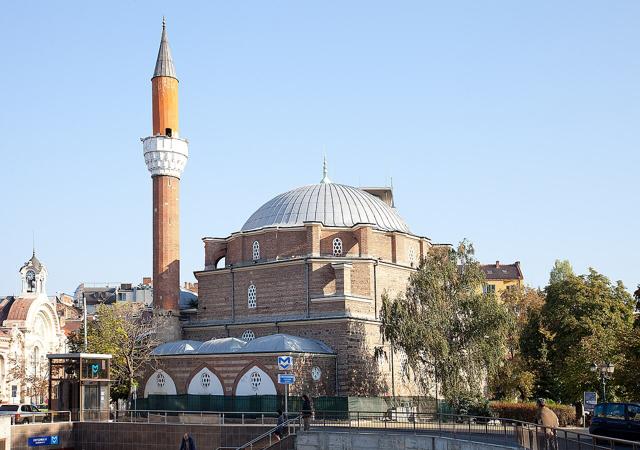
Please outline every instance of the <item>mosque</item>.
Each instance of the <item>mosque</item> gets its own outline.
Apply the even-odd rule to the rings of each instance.
[[[277,356],[292,356],[295,382],[290,388],[290,394],[309,393],[314,396],[376,396],[417,394],[402,376],[403,356],[386,348],[386,358],[375,358],[375,349],[382,346],[379,315],[383,293],[394,295],[405,290],[408,277],[434,244],[427,238],[414,234],[395,208],[392,188],[358,188],[330,181],[325,160],[321,182],[296,188],[276,196],[258,208],[239,229],[225,237],[204,237],[204,267],[194,272],[198,282],[199,299],[197,312],[187,322],[179,320],[179,183],[188,159],[188,141],[180,136],[178,124],[178,81],[164,23],[161,42],[152,82],[153,135],[143,139],[144,156],[153,183],[153,253],[154,309],[170,318],[172,325],[163,331],[165,343],[154,349],[157,360],[145,373],[138,396],[187,394],[232,396],[281,394],[285,390],[278,382]]]

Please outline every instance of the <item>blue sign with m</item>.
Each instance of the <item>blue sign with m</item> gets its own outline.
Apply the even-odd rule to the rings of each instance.
[[[30,447],[50,445],[55,445],[59,444],[59,436],[40,436],[38,437],[32,437],[28,438],[28,446]]]

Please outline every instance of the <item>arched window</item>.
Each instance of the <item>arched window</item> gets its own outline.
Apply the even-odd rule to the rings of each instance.
[[[260,259],[260,246],[258,241],[257,240],[253,242],[252,251],[252,258],[255,262],[256,261]]]
[[[249,329],[244,331],[241,337],[241,339],[248,342],[253,340],[255,339],[255,335],[253,331]]]
[[[256,289],[255,285],[251,284],[248,288],[248,308],[252,308],[252,309],[257,307],[256,293]]]
[[[342,256],[343,252],[343,244],[341,239],[336,237],[333,241],[332,250],[333,248],[333,256]]]
[[[201,378],[200,383],[201,381],[201,386],[206,389],[210,387],[211,383],[211,377],[208,372],[204,372],[202,373],[201,374]]]
[[[260,373],[256,371],[255,371],[250,374],[251,385],[253,389],[253,390],[258,391],[259,388],[262,383],[262,377]]]
[[[409,262],[412,267],[415,265],[416,261],[416,252],[415,247],[411,246],[408,251],[408,258]]]

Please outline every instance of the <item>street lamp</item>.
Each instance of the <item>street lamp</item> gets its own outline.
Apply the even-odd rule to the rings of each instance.
[[[590,370],[595,373],[599,373],[603,396],[603,402],[606,402],[606,381],[611,378],[614,372],[614,365],[609,362],[600,365],[594,362],[590,365]]]

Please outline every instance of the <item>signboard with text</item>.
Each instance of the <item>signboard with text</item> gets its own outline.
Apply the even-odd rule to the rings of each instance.
[[[584,410],[586,411],[593,412],[595,407],[597,404],[597,393],[595,392],[584,392],[583,397],[584,395]]]
[[[286,385],[293,384],[295,383],[295,375],[291,374],[278,374],[278,383]]]
[[[40,436],[38,437],[32,437],[28,438],[28,446],[30,447],[50,445],[59,445],[59,436]]]

